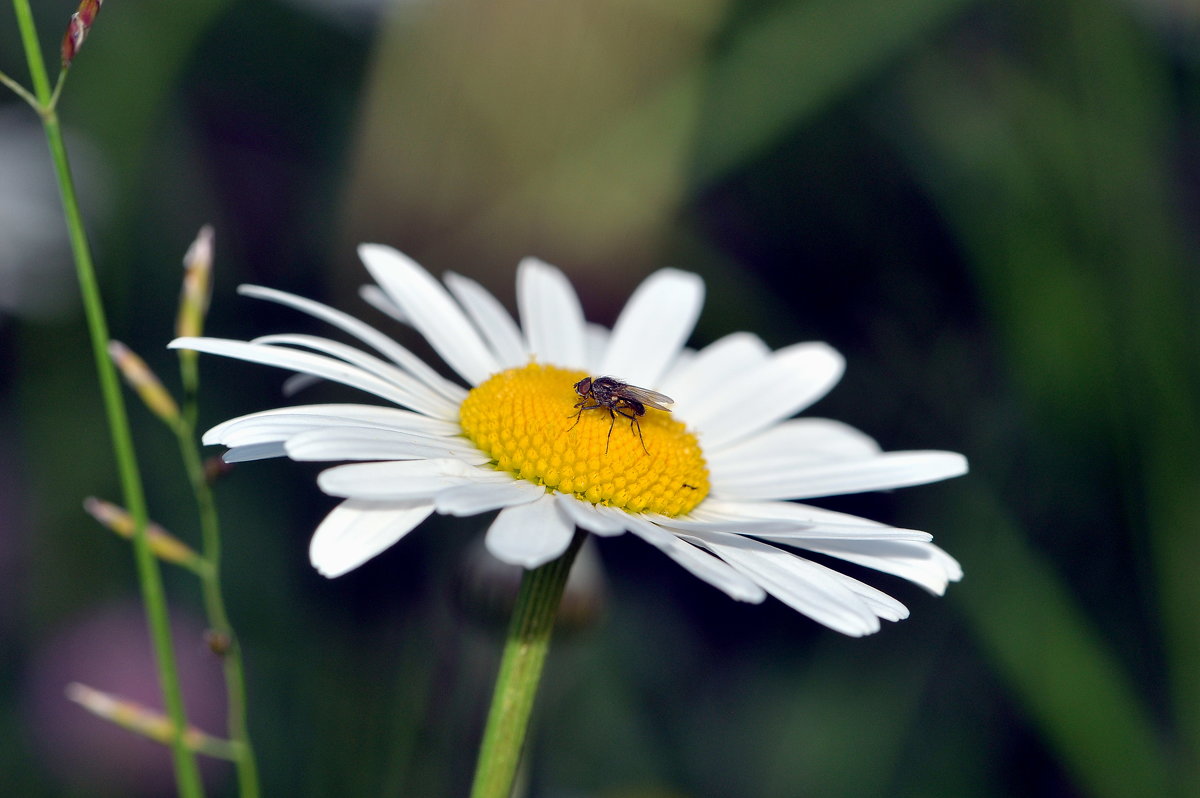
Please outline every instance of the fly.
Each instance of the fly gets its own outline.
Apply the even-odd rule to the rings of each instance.
[[[577,410],[572,428],[577,425],[583,411],[593,409],[607,409],[611,418],[605,451],[607,455],[616,416],[620,415],[629,419],[631,428],[636,430],[644,452],[648,453],[641,432],[639,418],[645,414],[647,406],[669,413],[671,408],[664,406],[675,403],[673,399],[658,392],[628,384],[611,377],[604,376],[599,378],[586,377],[575,384],[574,389],[581,398],[574,406]]]

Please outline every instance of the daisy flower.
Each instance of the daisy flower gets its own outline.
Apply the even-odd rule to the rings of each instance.
[[[346,461],[319,474],[320,489],[343,500],[320,524],[310,543],[310,561],[326,577],[343,575],[396,543],[434,512],[465,516],[499,510],[484,539],[491,554],[505,562],[533,568],[563,555],[577,527],[599,536],[636,535],[706,582],[739,600],[760,603],[768,594],[836,631],[860,637],[908,615],[905,605],[879,590],[803,555],[807,551],[897,575],[940,595],[962,570],[925,532],[902,529],[794,501],[921,484],[966,473],[964,456],[938,451],[883,452],[872,439],[845,424],[822,418],[792,418],[831,390],[843,371],[843,358],[824,343],[801,343],[772,352],[757,336],[739,331],[696,351],[684,348],[703,302],[704,286],[699,276],[670,268],[657,271],[638,287],[610,331],[585,321],[577,294],[561,271],[535,259],[523,260],[516,275],[520,324],[480,284],[451,272],[441,284],[415,262],[389,247],[363,244],[358,252],[377,285],[362,290],[367,301],[416,329],[468,387],[446,378],[395,341],[364,322],[322,304],[276,290],[244,285],[240,293],[289,306],[328,322],[374,351],[316,336],[280,333],[248,341],[181,337],[170,345],[268,365],[357,388],[392,405],[330,404],[285,407],[234,418],[208,431],[204,443],[227,445],[230,463],[284,455],[296,461]],[[584,380],[604,376],[640,390],[627,399],[609,396]]]

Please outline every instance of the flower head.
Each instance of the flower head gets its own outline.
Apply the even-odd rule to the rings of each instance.
[[[96,17],[100,10],[103,0],[81,0],[76,12],[71,15],[67,29],[60,47],[61,60],[64,67],[70,66],[89,33]]]
[[[794,501],[926,483],[965,473],[966,459],[952,452],[884,452],[866,435],[834,420],[792,417],[822,397],[843,373],[843,359],[824,343],[801,343],[773,352],[752,333],[733,333],[696,352],[684,348],[703,302],[703,283],[693,274],[667,268],[650,276],[633,294],[611,331],[586,323],[576,293],[560,270],[530,258],[518,267],[520,326],[488,291],[461,275],[447,274],[444,287],[416,263],[387,246],[363,245],[358,252],[378,285],[363,290],[370,302],[415,328],[470,388],[448,380],[391,338],[353,317],[310,300],[262,287],[242,287],[242,293],[296,308],[333,324],[377,353],[308,335],[270,335],[248,342],[206,338],[179,338],[171,346],[235,357],[355,387],[395,405],[335,404],[286,407],[235,418],[208,431],[204,442],[226,444],[229,462],[283,456],[300,461],[352,461],[326,470],[317,479],[323,491],[344,500],[318,527],[309,549],[313,565],[327,577],[346,573],[397,542],[434,512],[463,516],[499,510],[485,537],[488,550],[500,560],[533,568],[556,558],[567,548],[576,526],[603,537],[632,532],[702,579],[740,601],[760,602],[769,594],[837,631],[858,636],[879,630],[879,620],[907,617],[904,605],[873,587],[799,554],[811,551],[904,577],[937,594],[962,575],[958,563],[921,532],[898,528]]]

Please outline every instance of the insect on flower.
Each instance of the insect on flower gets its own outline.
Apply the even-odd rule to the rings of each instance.
[[[645,414],[647,406],[670,413],[670,408],[665,406],[674,403],[673,399],[661,393],[628,384],[611,377],[604,376],[596,378],[586,377],[575,384],[574,389],[581,399],[576,405],[575,422],[570,429],[577,425],[583,411],[593,409],[607,409],[611,418],[605,449],[606,454],[617,414],[629,419],[631,428],[636,430],[644,452],[648,453],[642,435],[638,418]]]

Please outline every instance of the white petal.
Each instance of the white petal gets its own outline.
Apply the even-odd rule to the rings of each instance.
[[[749,500],[764,499],[804,499],[897,488],[928,483],[964,474],[967,470],[966,459],[958,453],[937,451],[904,451],[884,453],[869,460],[827,464],[769,471],[756,475],[748,473],[736,478],[725,478],[718,484],[714,483],[712,493],[716,498]]]
[[[625,532],[627,526],[619,516],[605,514],[597,511],[593,504],[579,499],[570,494],[554,493],[554,497],[564,512],[573,522],[577,526],[595,534],[603,536],[612,536],[619,535]]]
[[[448,288],[470,316],[487,341],[501,368],[511,368],[525,365],[529,360],[529,354],[522,339],[520,330],[502,304],[481,285],[470,279],[454,273],[447,273],[444,278]]]
[[[889,621],[898,621],[909,617],[909,610],[904,604],[887,594],[871,586],[833,569],[825,568],[826,573],[853,593],[864,602],[866,606],[880,618]]]
[[[404,347],[371,326],[347,314],[320,303],[285,292],[257,286],[243,285],[238,288],[240,294],[279,303],[296,309],[323,320],[339,328],[374,348],[409,373],[453,403],[460,404],[466,393],[461,387],[448,381]]]
[[[943,550],[933,544],[904,541],[858,541],[852,540],[818,541],[807,540],[795,542],[788,540],[783,542],[798,546],[804,549],[825,554],[907,579],[937,595],[942,595],[950,581],[957,581],[962,578],[962,570],[957,561]]]
[[[804,418],[784,421],[747,438],[726,446],[706,447],[705,455],[713,484],[718,484],[727,477],[735,477],[827,462],[868,459],[881,453],[878,444],[863,433],[843,423],[821,418]]]
[[[256,338],[251,343],[257,345],[296,347],[312,350],[342,360],[390,383],[404,398],[400,403],[424,414],[440,418],[457,418],[457,410],[467,393],[457,386],[451,386],[442,392],[435,391],[422,381],[396,366],[356,348],[321,337],[297,334],[273,334]],[[456,399],[449,399],[446,395],[456,395]]]
[[[475,467],[456,459],[393,461],[357,463],[331,468],[318,475],[318,486],[329,495],[378,501],[431,498],[441,490],[470,482],[490,482],[511,481],[512,477],[505,473]]]
[[[722,383],[712,382],[700,400],[686,406],[686,422],[697,431],[705,448],[717,448],[750,435],[798,412],[822,397],[840,379],[845,363],[836,351],[821,342],[794,345],[777,351],[766,362]]]
[[[321,379],[308,374],[294,374],[286,379],[281,388],[282,395],[289,398],[312,386],[324,382]]]
[[[427,272],[412,260],[392,248],[373,244],[363,244],[358,247],[359,255],[378,284],[450,367],[472,385],[477,385],[499,370],[499,365],[461,309],[442,286]]]
[[[738,332],[723,337],[685,359],[681,359],[667,374],[657,389],[676,399],[675,413],[691,423],[690,408],[702,408],[703,402],[708,400],[712,386],[719,386],[740,376],[766,362],[771,354],[769,348],[755,335],[745,332]]]
[[[408,326],[413,326],[411,321],[404,313],[379,286],[372,284],[361,286],[358,293],[360,298],[381,312],[399,322]]]
[[[411,397],[410,393],[394,384],[364,370],[340,360],[288,348],[215,338],[179,338],[167,345],[173,349],[187,349],[214,354],[309,374],[362,390],[403,406]],[[457,418],[457,407],[453,407],[453,416],[443,416],[448,419]]]
[[[680,539],[668,531],[641,517],[610,508],[597,506],[597,510],[607,514],[620,513],[625,516],[625,522],[629,530],[665,553],[673,560],[691,573],[735,599],[752,603],[761,602],[765,597],[764,591],[750,579],[717,558]]]
[[[220,456],[224,462],[231,464],[286,456],[286,451],[282,442],[252,444],[230,448]]]
[[[533,568],[554,560],[566,551],[573,536],[574,524],[562,513],[557,504],[549,494],[534,502],[507,508],[500,512],[485,536],[487,548],[496,558],[508,563]]]
[[[686,370],[689,365],[697,355],[697,351],[685,346],[676,355],[666,373],[659,381],[660,385],[672,375],[680,373]]]
[[[311,563],[325,577],[339,576],[357,567],[397,542],[433,512],[432,502],[362,502],[350,500],[342,503],[329,514],[318,527],[310,543],[309,554]]]
[[[721,590],[734,599],[750,603],[759,603],[765,599],[766,593],[761,587],[719,559],[680,539],[673,537],[670,542],[670,547],[662,549],[668,556],[695,576]]]
[[[708,533],[697,533],[698,539],[718,556],[749,576],[769,593],[794,609],[835,630],[851,636],[861,636],[875,632],[880,628],[878,615],[871,606],[845,584],[846,577],[829,569],[780,549],[753,540],[732,535],[721,536]]]
[[[356,404],[320,404],[277,408],[241,416],[216,425],[204,434],[203,441],[204,445],[221,444],[233,447],[263,442],[283,441],[296,434],[310,430],[340,426],[370,427],[385,430],[406,431],[428,436],[460,436],[461,431],[457,424],[430,418],[420,414],[398,408]]]
[[[759,518],[740,517],[733,521],[728,519],[707,517],[693,514],[686,517],[672,517],[644,512],[643,517],[655,524],[673,531],[686,532],[692,530],[706,530],[720,532],[731,532],[760,536],[768,534],[787,534],[796,528],[797,523],[792,519],[763,517]]]
[[[463,439],[422,436],[407,432],[358,427],[332,427],[306,431],[290,437],[285,444],[285,450],[289,458],[298,461],[325,461],[344,460],[365,461],[430,459],[451,458],[473,465],[482,465],[491,459]]]
[[[518,267],[517,284],[517,300],[528,349],[541,363],[576,369],[585,362],[586,350],[584,334],[585,322],[577,294],[564,274],[559,270],[535,258],[524,258]]]
[[[786,532],[762,532],[755,529],[747,534],[776,540],[799,541],[813,539],[822,541],[844,539],[859,540],[905,540],[927,542],[933,538],[926,532],[892,527],[872,520],[807,505],[781,501],[761,502],[725,501],[709,497],[688,516],[709,523],[709,527],[735,533],[744,532],[743,524],[746,519],[775,519],[788,522],[792,527]],[[678,524],[678,519],[673,519],[667,526]]]
[[[615,323],[601,372],[619,377],[629,383],[659,391],[658,384],[692,332],[703,303],[704,283],[697,275],[673,269],[662,269],[648,277],[634,292]]]
[[[909,610],[905,605],[887,594],[833,570],[829,572],[842,579],[851,590],[863,600],[876,615],[882,619],[894,622],[909,618]]]
[[[603,325],[588,323],[585,328],[585,339],[586,359],[582,369],[593,375],[600,375],[602,371],[602,366],[611,336],[611,331]]]
[[[437,512],[458,516],[469,516],[502,508],[521,505],[538,500],[547,493],[545,488],[522,480],[511,479],[507,481],[483,482],[469,482],[439,491],[433,496]]]

